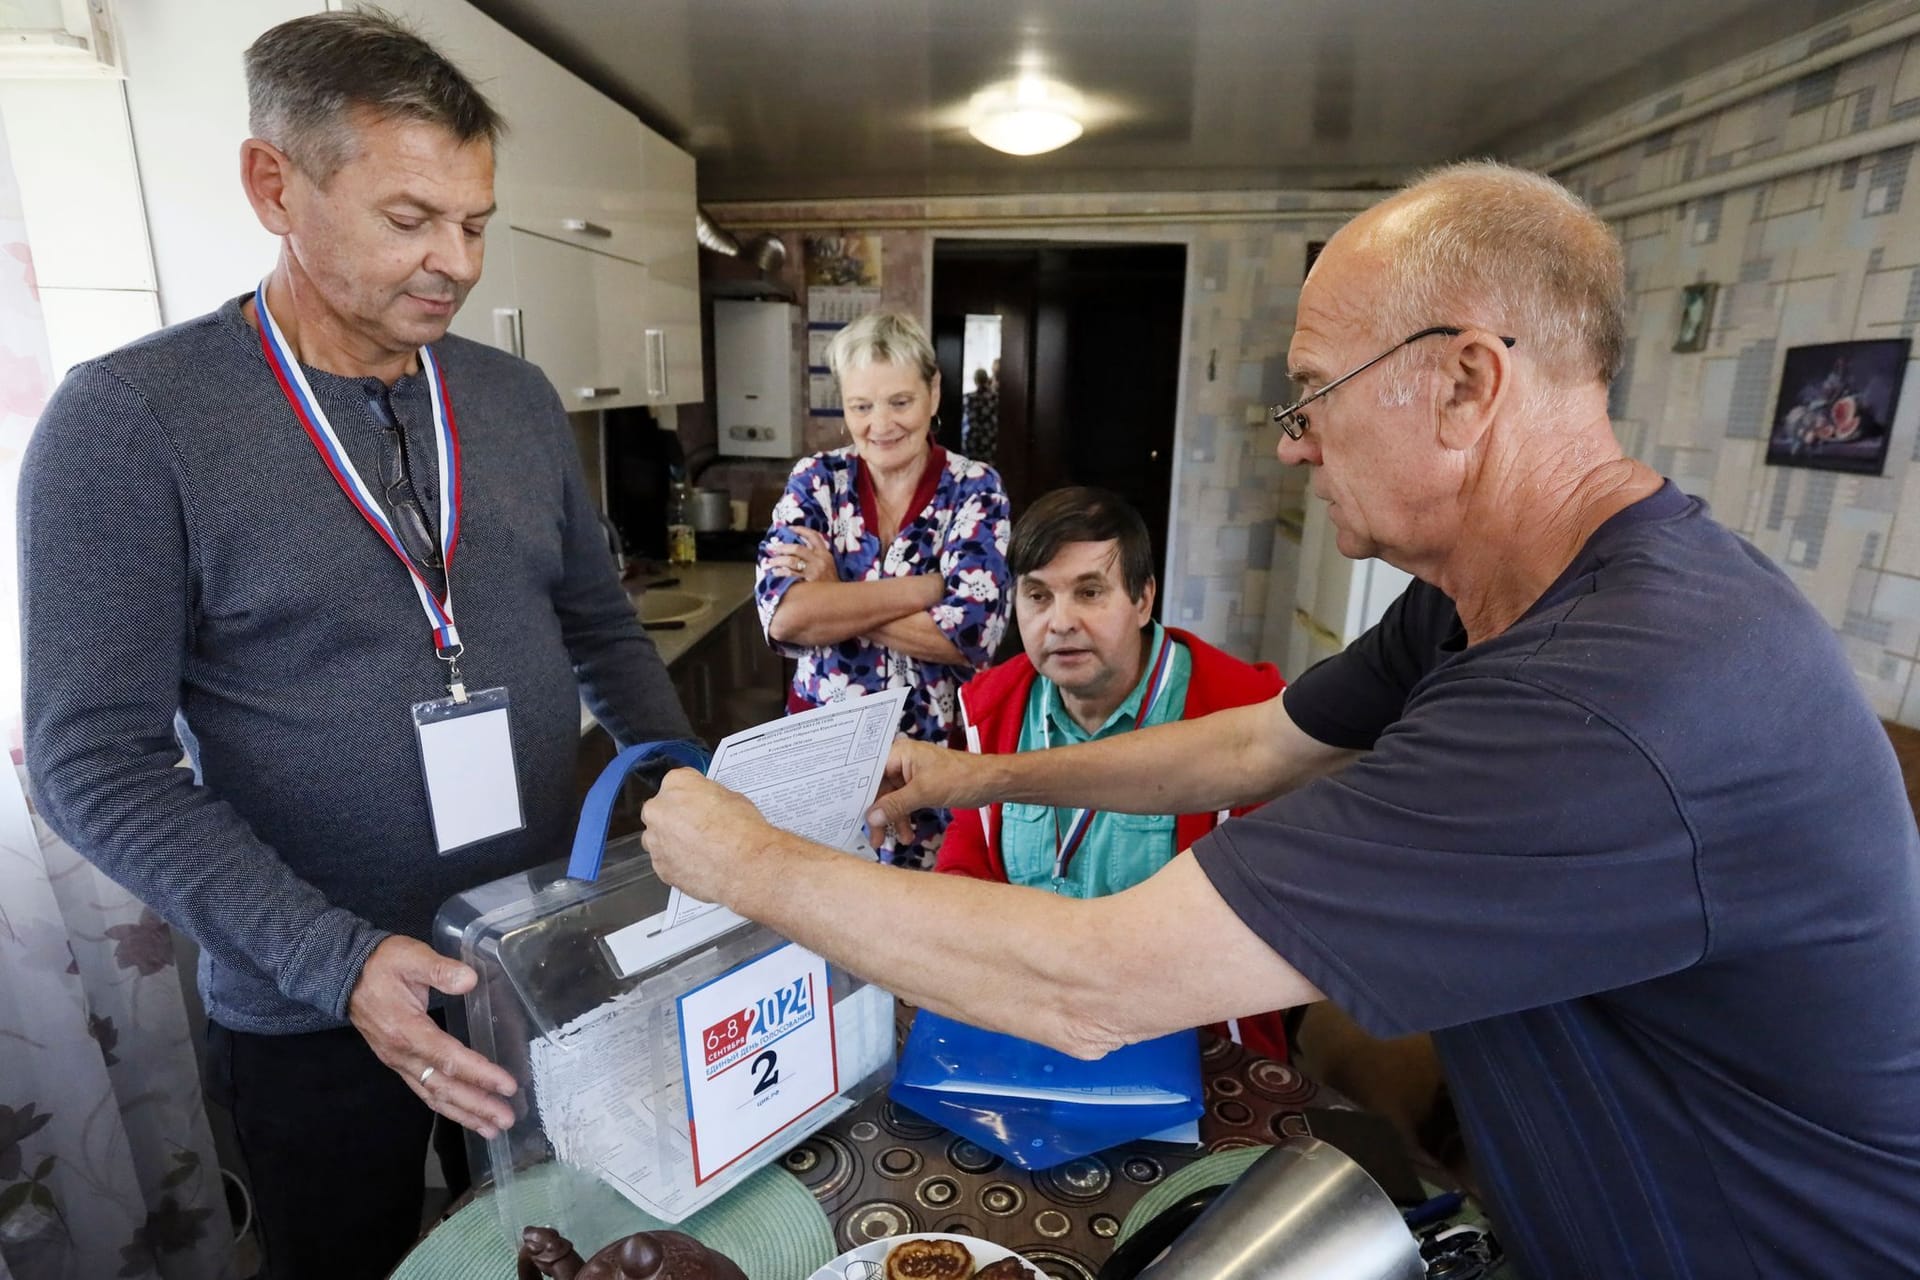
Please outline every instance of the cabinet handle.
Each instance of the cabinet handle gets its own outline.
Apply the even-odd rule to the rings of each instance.
[[[610,397],[620,394],[621,390],[620,386],[591,386],[578,388],[576,394],[578,398],[585,400]]]
[[[494,345],[518,357],[525,357],[524,318],[522,308],[495,308],[492,313],[493,321]]]
[[[562,219],[562,227],[566,231],[598,238],[612,238],[613,232],[608,228],[586,219],[574,218]]]
[[[660,329],[646,329],[645,334],[645,346],[648,384],[647,389],[648,396],[664,396],[667,392],[667,375],[665,351],[665,331]]]

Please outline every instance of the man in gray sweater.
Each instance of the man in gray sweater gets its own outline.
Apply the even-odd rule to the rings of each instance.
[[[418,38],[381,17],[331,12],[271,29],[247,53],[252,133],[241,154],[244,191],[282,252],[260,291],[74,369],[49,405],[27,454],[20,497],[28,764],[41,810],[58,833],[200,943],[212,1089],[234,1112],[274,1276],[383,1276],[416,1237],[433,1111],[485,1134],[512,1123],[512,1077],[448,1036],[428,1009],[431,993],[463,994],[475,974],[421,942],[448,895],[563,853],[573,823],[579,692],[621,742],[691,735],[660,660],[618,583],[557,395],[535,367],[445,331],[481,270],[499,117],[461,73]],[[491,773],[435,765],[434,743],[478,726],[466,746],[491,758]],[[443,1158],[461,1167],[459,1130],[444,1124]],[[175,768],[184,741],[195,770]]]

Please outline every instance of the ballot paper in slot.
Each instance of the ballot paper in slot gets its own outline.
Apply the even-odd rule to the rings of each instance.
[[[706,776],[749,798],[771,825],[828,846],[863,853],[869,849],[864,818],[877,794],[908,693],[903,687],[848,698],[730,735],[716,747]],[[714,929],[741,918],[721,907],[688,896],[674,888],[660,930],[669,937],[679,931]]]
[[[515,1124],[489,1141],[469,1134],[470,1161],[494,1206],[505,1240],[517,1246],[519,1230],[530,1223],[551,1224],[573,1239],[610,1239],[653,1221],[679,1222],[884,1084],[892,1073],[894,1046],[892,995],[817,957],[806,964],[824,991],[823,1016],[807,1033],[772,1045],[785,1067],[789,1055],[831,1048],[833,1092],[796,1092],[764,1135],[740,1129],[726,1148],[707,1143],[710,1124],[690,1125],[688,1071],[691,1060],[708,1095],[754,1073],[751,1061],[726,1074],[727,1062],[688,1058],[687,1039],[706,1028],[685,1026],[683,998],[701,989],[731,994],[723,980],[749,981],[765,956],[799,950],[764,926],[735,917],[677,934],[653,955],[623,950],[611,941],[667,914],[669,893],[635,836],[607,843],[596,879],[569,878],[562,861],[480,886],[448,901],[435,924],[435,946],[475,968],[480,980],[465,999],[449,1007],[450,1029],[513,1075],[519,1085]],[[815,1090],[821,1075],[798,1069],[789,1079]],[[735,1157],[696,1168],[700,1154]]]

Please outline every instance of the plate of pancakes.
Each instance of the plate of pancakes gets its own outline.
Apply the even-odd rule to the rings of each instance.
[[[969,1236],[938,1233],[910,1233],[873,1241],[847,1252],[815,1271],[808,1280],[1047,1280],[1046,1274],[1003,1246]]]

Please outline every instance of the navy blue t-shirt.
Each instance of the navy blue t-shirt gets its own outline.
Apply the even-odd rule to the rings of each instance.
[[[1209,879],[1252,930],[1374,1033],[1432,1031],[1504,1242],[1533,1279],[1920,1275],[1920,840],[1891,748],[1829,628],[1781,572],[1671,484],[1604,523],[1561,577],[1509,631],[1468,648],[1451,602],[1418,582],[1350,649],[1305,673],[1284,694],[1291,718],[1320,742],[1371,751],[1349,767],[1226,825],[1195,848]]]

